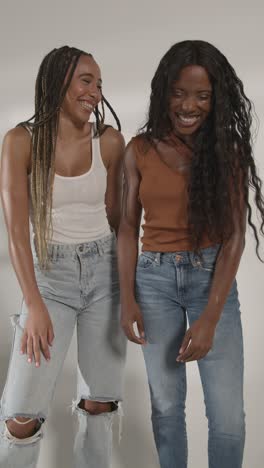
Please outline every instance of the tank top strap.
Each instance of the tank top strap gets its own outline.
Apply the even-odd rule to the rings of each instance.
[[[106,169],[102,159],[100,145],[100,138],[99,136],[95,136],[96,132],[96,122],[93,122],[92,129],[92,155],[94,168],[103,168],[105,171]]]

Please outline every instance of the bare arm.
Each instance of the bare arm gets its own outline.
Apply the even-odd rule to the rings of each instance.
[[[124,186],[122,210],[122,214],[118,238],[118,253],[119,273],[121,293],[121,300],[122,316],[121,323],[128,339],[138,344],[145,344],[143,324],[141,313],[135,299],[135,273],[138,254],[138,242],[142,208],[138,199],[140,180],[140,175],[136,165],[135,155],[133,145],[129,144],[125,152],[124,167]],[[137,337],[132,326],[136,321],[140,337]]]
[[[1,198],[8,235],[8,241],[10,257],[18,280],[21,287],[25,302],[29,310],[29,314],[44,310],[45,306],[40,295],[35,276],[32,254],[30,245],[29,214],[28,175],[30,169],[30,157],[31,141],[30,136],[25,129],[18,127],[8,132],[4,139],[2,150],[2,155],[0,176]],[[43,351],[49,358],[49,352],[45,339],[42,344]],[[28,344],[28,349],[29,359],[32,359],[32,347],[34,345],[33,341]],[[22,349],[25,351],[27,347],[28,334],[25,334]],[[53,333],[50,329],[49,336],[49,342],[51,342]],[[38,363],[39,352],[35,348],[37,360]]]
[[[121,214],[122,189],[123,167],[123,160],[125,148],[125,143],[122,134],[113,128],[109,127],[101,137],[101,148],[102,154],[107,170],[107,186],[105,198],[107,216],[110,226],[114,229],[117,235],[119,226]]]
[[[185,362],[200,359],[206,355],[211,348],[213,343],[215,328],[221,316],[222,311],[228,295],[236,275],[244,248],[245,242],[246,218],[246,206],[244,200],[242,185],[240,191],[239,209],[233,208],[234,226],[235,228],[232,236],[221,248],[217,260],[211,287],[207,305],[200,317],[187,332],[184,338],[177,360]]]
[[[8,235],[8,241],[10,257],[23,293],[25,301],[28,307],[34,301],[39,300],[40,296],[35,277],[33,263],[32,254],[30,246],[29,221],[29,213],[28,174],[30,166],[30,135],[22,128],[16,128],[7,133],[4,139],[2,150],[2,156],[0,178],[2,204]]]

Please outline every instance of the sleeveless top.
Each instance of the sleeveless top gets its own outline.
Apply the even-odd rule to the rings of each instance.
[[[105,198],[107,179],[107,172],[101,157],[100,144],[100,139],[95,136],[95,123],[92,126],[92,161],[90,169],[85,173],[81,175],[72,177],[67,177],[56,174],[54,178],[52,205],[52,230],[51,243],[68,244],[88,242],[102,238],[111,233],[111,229],[108,222],[106,214]],[[32,209],[30,216],[32,222]]]
[[[188,224],[188,190],[189,174],[169,167],[161,158],[156,149],[152,146],[144,144],[142,137],[138,136],[131,140],[135,154],[136,164],[141,177],[139,189],[139,199],[144,211],[144,223],[142,226],[144,234],[141,238],[143,251],[165,252],[169,252],[193,250],[191,239],[191,233]],[[205,234],[199,248],[209,247],[213,244]]]

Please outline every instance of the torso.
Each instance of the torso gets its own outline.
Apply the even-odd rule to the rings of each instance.
[[[100,138],[94,137],[95,127],[90,123],[87,134],[77,140],[71,141],[63,140],[58,137],[56,146],[55,165],[55,173],[53,186],[52,203],[52,230],[50,242],[70,244],[87,242],[102,238],[109,234],[111,230],[106,214],[105,199],[107,184],[107,168],[103,159],[101,151]],[[30,216],[32,220],[31,203],[30,205]]]
[[[55,173],[65,177],[75,177],[84,174],[90,170],[92,162],[92,129],[90,124],[89,132],[85,136],[71,142],[66,142],[57,138],[55,160]],[[106,169],[109,167],[109,161],[108,153],[106,150],[106,145],[107,135],[106,132],[100,137],[100,148],[102,160]]]
[[[58,138],[56,143],[55,162],[55,173],[65,177],[75,177],[84,174],[89,171],[92,161],[92,157],[91,122],[86,135],[71,142]],[[106,169],[109,167],[109,158],[107,150],[107,132],[104,132],[100,139],[100,147],[102,160]],[[27,170],[28,176],[31,172],[31,154],[30,150],[31,142],[31,136],[29,132],[25,130],[25,138],[27,142],[28,149],[27,154],[28,154],[27,161]]]
[[[174,146],[170,145],[165,142],[157,142],[155,147],[153,146],[146,147],[144,152],[144,144],[140,143],[140,138],[136,137],[134,140],[134,145],[137,165],[141,178],[139,189],[139,198],[144,211],[144,216],[145,222],[143,225],[144,234],[141,239],[143,244],[142,250],[156,251],[161,252],[168,252],[192,250],[191,235],[188,223],[188,190],[192,156],[191,150],[186,146],[180,142]],[[200,247],[207,247],[212,244],[205,235]]]
[[[190,172],[191,160],[191,152],[187,150],[183,145],[179,145],[176,147],[168,144],[164,142],[157,142],[157,153],[161,160],[167,167],[173,171],[175,171],[188,174]]]

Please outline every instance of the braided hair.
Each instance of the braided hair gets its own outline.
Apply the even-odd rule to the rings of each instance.
[[[51,218],[52,198],[55,169],[55,150],[58,126],[59,110],[70,84],[79,59],[83,54],[92,58],[92,55],[73,47],[64,46],[59,48],[54,49],[44,57],[39,69],[36,81],[35,90],[35,113],[32,118],[19,124],[27,128],[32,132],[31,153],[32,166],[31,177],[31,190],[32,218],[35,236],[34,241],[39,264],[42,269],[47,268],[49,260],[47,247],[52,234],[52,223]],[[117,124],[118,130],[121,130],[119,119],[111,106],[102,94],[101,101],[101,111],[97,105],[94,110],[96,122],[96,131],[95,136],[101,135],[107,127],[104,125],[105,111],[104,104],[109,108],[114,117]]]
[[[219,50],[208,42],[196,40],[188,40],[177,43],[171,47],[161,60],[151,83],[151,94],[147,122],[139,131],[150,144],[154,144],[158,140],[162,141],[173,132],[173,126],[169,114],[169,105],[173,84],[179,77],[181,71],[185,66],[196,65],[203,67],[207,72],[213,88],[212,109],[207,119],[194,136],[193,153],[189,183],[189,194],[188,217],[194,251],[199,251],[199,246],[205,231],[213,242],[223,242],[230,238],[234,230],[233,209],[237,209],[240,214],[241,226],[243,217],[241,206],[241,188],[244,201],[248,209],[247,218],[249,224],[253,231],[256,243],[256,252],[260,261],[258,231],[252,219],[252,209],[249,199],[249,188],[253,189],[255,203],[260,216],[260,224],[259,233],[264,236],[264,199],[261,191],[262,183],[258,176],[253,156],[251,131],[253,110],[252,104],[245,94],[243,84],[226,58]]]

